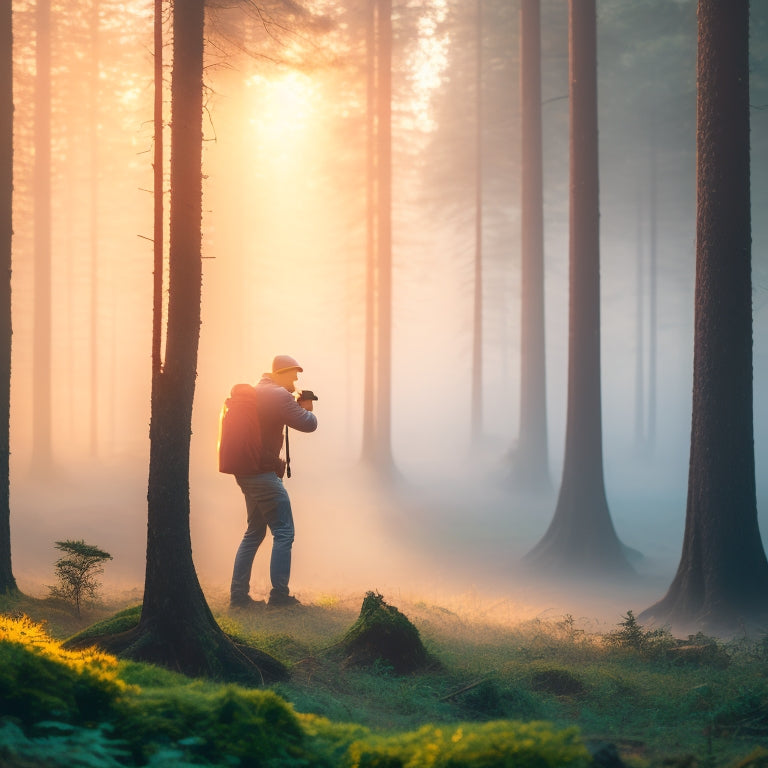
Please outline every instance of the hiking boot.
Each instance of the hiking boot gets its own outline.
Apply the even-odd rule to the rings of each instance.
[[[230,601],[230,609],[243,610],[262,608],[266,606],[264,601],[257,601],[253,599],[248,595],[232,597]]]
[[[277,607],[281,608],[286,607],[301,607],[302,605],[298,599],[291,595],[287,594],[271,594],[267,605],[271,608]]]

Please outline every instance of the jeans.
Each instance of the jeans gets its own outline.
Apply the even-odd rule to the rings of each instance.
[[[239,475],[235,477],[245,497],[247,514],[247,529],[239,546],[235,559],[230,591],[232,599],[244,598],[249,592],[252,567],[256,552],[264,539],[268,526],[273,538],[270,568],[271,595],[288,595],[291,564],[291,552],[294,539],[294,526],[290,499],[281,479],[273,472],[254,475]]]

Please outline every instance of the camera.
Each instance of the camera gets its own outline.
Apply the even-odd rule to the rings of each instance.
[[[312,401],[316,401],[319,399],[313,391],[305,389],[297,393],[296,398],[298,402],[310,400]]]

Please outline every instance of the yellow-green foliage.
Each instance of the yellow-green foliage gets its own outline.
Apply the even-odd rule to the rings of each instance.
[[[217,686],[192,683],[188,685],[144,693],[130,702],[116,728],[116,735],[129,744],[137,758],[146,759],[168,745],[182,745],[191,756],[215,762],[223,756],[236,759],[233,764],[245,767],[271,765],[307,765],[303,745],[303,731],[295,714],[287,703],[272,691],[244,689],[233,685]]]
[[[74,722],[86,722],[106,715],[128,687],[118,676],[118,662],[114,657],[92,649],[69,651],[62,648],[59,642],[50,638],[41,625],[34,623],[25,616],[18,618],[0,616],[0,714],[13,716],[28,724],[42,719],[53,718]]]
[[[40,721],[53,719],[78,725],[100,726],[88,729],[101,750],[141,765],[171,754],[179,765],[190,762],[212,765],[265,766],[331,768],[368,768],[390,766],[421,768],[532,766],[580,766],[586,764],[586,751],[574,728],[558,732],[545,723],[499,722],[440,727],[428,724],[417,731],[383,737],[359,725],[332,722],[316,716],[298,714],[276,692],[194,681],[145,665],[120,663],[112,656],[93,650],[69,651],[48,636],[42,627],[25,618],[0,617],[0,715],[15,717],[31,730],[29,737],[18,734],[18,755],[32,755],[50,735],[35,737]],[[145,668],[142,689],[126,683],[119,674],[135,680],[137,667]],[[67,731],[56,738],[85,738],[85,733]]]
[[[483,724],[464,724],[454,727],[427,725],[414,732],[398,736],[361,739],[353,743],[349,748],[346,765],[350,768],[457,768],[461,766],[475,766],[485,768],[556,768],[568,766],[588,766],[590,757],[575,728],[555,731],[550,724],[541,722],[526,723],[507,721],[497,721]]]

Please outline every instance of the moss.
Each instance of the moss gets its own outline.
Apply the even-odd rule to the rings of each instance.
[[[110,634],[115,634],[127,631],[135,627],[139,622],[142,608],[141,603],[124,609],[118,612],[112,616],[91,625],[69,638],[67,641],[72,643],[81,641],[93,637]]]
[[[576,729],[571,728],[558,731],[549,724],[541,722],[524,723],[509,721],[498,721],[480,725],[462,724],[451,726],[426,725],[414,732],[388,737],[371,737],[354,742],[349,748],[347,765],[359,768],[454,768],[475,766],[485,768],[562,768],[569,766],[584,768],[590,764],[589,754]]]
[[[303,744],[304,734],[295,713],[285,701],[271,691],[247,690],[234,685],[218,686],[212,689],[193,685],[144,695],[133,700],[118,725],[116,735],[130,746],[136,759],[142,762],[169,746],[183,747],[189,757],[215,762],[225,755],[238,760],[237,764],[243,767],[273,765],[289,766],[306,764],[306,750]]]
[[[585,691],[585,685],[579,677],[568,669],[546,664],[534,664],[531,669],[530,680],[530,687],[535,691],[552,694],[556,696],[581,696]]]
[[[349,630],[340,644],[345,656],[346,663],[351,666],[372,667],[381,672],[389,668],[398,675],[426,668],[433,662],[422,643],[418,631],[408,618],[395,607],[386,603],[382,595],[368,591],[363,601],[358,619]]]
[[[47,636],[42,627],[23,617],[19,619],[4,617],[0,626],[0,715],[15,717],[26,726],[41,720],[53,718],[72,723],[87,723],[109,718],[114,713],[118,701],[128,687],[117,675],[118,662],[114,657],[92,651],[68,652],[56,641]]]

